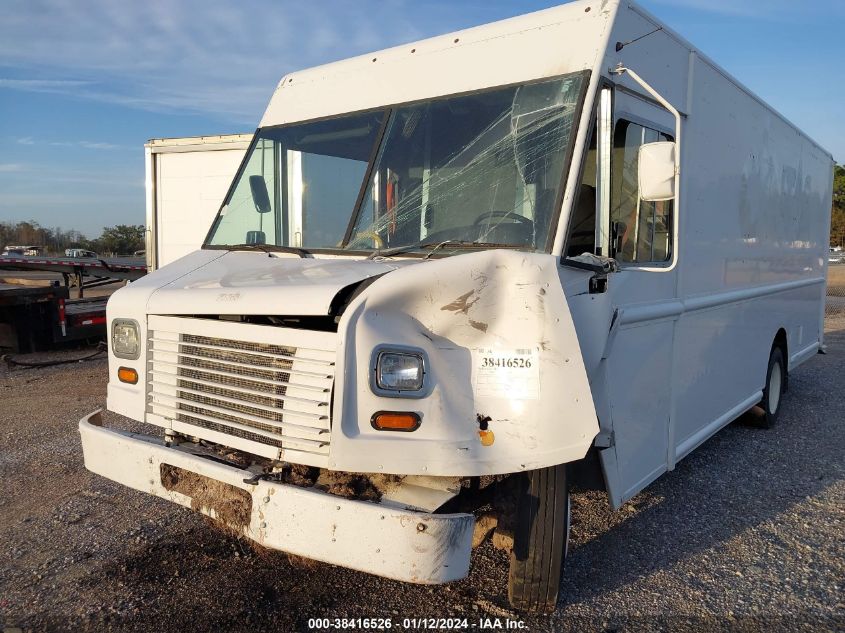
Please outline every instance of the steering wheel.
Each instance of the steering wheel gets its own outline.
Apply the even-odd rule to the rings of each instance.
[[[360,232],[356,233],[354,238],[350,243],[354,243],[359,240],[364,239],[369,239],[373,240],[376,249],[380,249],[384,248],[384,241],[381,237],[375,230],[369,231]]]
[[[477,226],[481,224],[485,221],[490,221],[497,217],[506,218],[511,219],[530,228],[533,228],[534,222],[530,219],[524,216],[522,216],[512,211],[493,210],[479,215],[474,222],[474,226]]]

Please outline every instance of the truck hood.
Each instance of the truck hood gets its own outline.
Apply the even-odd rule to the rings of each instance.
[[[148,313],[162,315],[196,314],[235,315],[286,315],[307,316],[328,315],[333,300],[341,290],[369,278],[382,275],[410,262],[390,262],[345,258],[302,258],[288,253],[228,252],[162,285],[150,295],[147,306]],[[162,272],[189,261],[186,257],[166,267]]]

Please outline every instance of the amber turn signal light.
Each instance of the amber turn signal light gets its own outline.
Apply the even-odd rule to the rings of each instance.
[[[130,384],[137,384],[138,380],[138,374],[136,370],[131,368],[123,367],[119,367],[118,372],[118,379],[122,382]]]
[[[382,411],[374,414],[371,419],[371,426],[377,430],[384,431],[390,431],[411,432],[416,430],[420,426],[421,420],[419,414],[408,412],[388,412]]]

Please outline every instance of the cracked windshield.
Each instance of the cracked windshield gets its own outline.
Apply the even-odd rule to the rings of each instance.
[[[236,183],[214,224],[208,246],[245,244],[368,251],[397,248],[412,251],[444,246],[510,247],[541,251],[548,246],[584,75],[571,75],[554,80],[429,101],[383,111],[352,115],[317,122],[262,129]]]

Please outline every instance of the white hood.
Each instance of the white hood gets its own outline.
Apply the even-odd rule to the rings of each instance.
[[[199,314],[261,314],[305,316],[328,315],[332,300],[344,288],[368,278],[389,272],[398,267],[396,263],[344,258],[301,258],[296,255],[284,253],[267,254],[260,252],[228,252],[168,282],[152,292],[147,304],[147,313],[159,315]],[[189,264],[186,257],[163,269],[170,272],[182,262]]]

